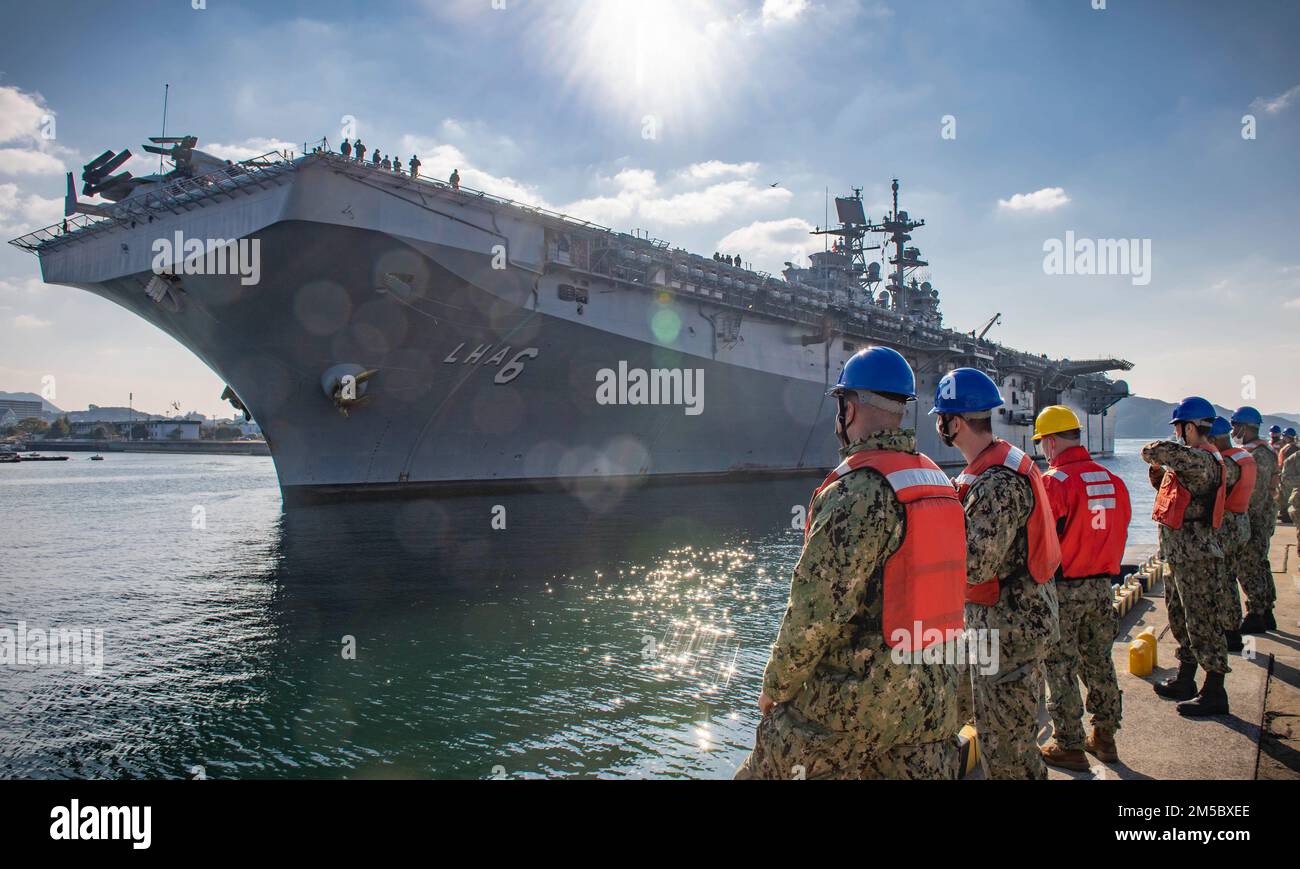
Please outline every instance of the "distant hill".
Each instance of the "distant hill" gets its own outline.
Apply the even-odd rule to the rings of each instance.
[[[62,413],[62,410],[50,402],[43,399],[40,395],[29,392],[8,392],[0,391],[0,399],[31,401],[38,401],[42,402],[42,408],[44,412],[53,413]]]
[[[148,413],[138,408],[131,408],[123,406],[101,406],[91,405],[86,411],[72,411],[67,413],[70,422],[90,421],[117,422],[155,420],[161,420],[167,418],[161,415]]]
[[[1125,438],[1149,438],[1168,437],[1171,431],[1169,419],[1176,404],[1156,399],[1134,396],[1123,400],[1109,412],[1114,421],[1116,437]],[[1262,429],[1275,424],[1284,427],[1300,425],[1296,415],[1265,414]],[[1234,409],[1215,405],[1217,412],[1226,418],[1230,417]]]

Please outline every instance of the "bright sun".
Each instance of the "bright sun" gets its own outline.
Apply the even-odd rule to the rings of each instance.
[[[551,62],[565,75],[570,87],[612,109],[640,116],[656,116],[668,122],[695,117],[709,108],[722,92],[722,78],[740,52],[735,51],[732,24],[715,4],[699,0],[593,0],[579,5],[557,4],[553,30],[558,39],[547,46]]]

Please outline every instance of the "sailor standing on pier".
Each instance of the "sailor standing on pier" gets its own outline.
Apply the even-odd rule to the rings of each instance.
[[[1281,446],[1278,453],[1280,484],[1278,494],[1278,509],[1279,519],[1284,522],[1291,522],[1300,527],[1300,516],[1293,512],[1291,502],[1292,496],[1300,482],[1300,467],[1288,478],[1287,465],[1298,452],[1297,443],[1297,430],[1293,427],[1287,427],[1282,433]]]
[[[792,578],[789,602],[764,674],[755,747],[736,775],[736,779],[845,778],[864,779],[952,779],[958,774],[957,665],[950,644],[962,629],[965,559],[963,511],[950,481],[928,457],[916,452],[915,432],[901,427],[907,402],[915,399],[914,373],[899,352],[883,347],[867,347],[848,360],[832,394],[838,403],[836,433],[844,460],[813,494],[806,518],[804,547]]]
[[[1054,722],[1054,740],[1041,749],[1046,764],[1082,772],[1091,769],[1084,749],[1106,763],[1119,760],[1114,738],[1122,718],[1122,697],[1112,657],[1112,647],[1118,632],[1118,618],[1112,604],[1112,581],[1119,575],[1131,517],[1129,492],[1121,479],[1096,462],[1081,442],[1081,423],[1072,409],[1059,405],[1045,408],[1036,419],[1034,438],[1051,465],[1043,478],[1061,546],[1062,563],[1055,582],[1059,601],[1060,640],[1050,650],[1044,670],[1051,695],[1047,709]],[[1079,687],[1080,678],[1087,689],[1087,711],[1092,713],[1093,732],[1085,737],[1082,720],[1085,710]]]
[[[1297,527],[1297,543],[1300,547],[1300,450],[1293,450],[1284,461],[1281,473],[1281,490],[1285,499],[1284,504],[1288,511],[1292,521]],[[1270,630],[1277,628],[1271,609],[1266,616],[1266,628]]]
[[[1211,427],[1211,437],[1224,460],[1226,491],[1224,509],[1224,532],[1225,569],[1223,575],[1222,599],[1219,611],[1229,653],[1243,650],[1241,631],[1242,616],[1237,572],[1245,563],[1250,537],[1250,523],[1247,512],[1257,475],[1257,467],[1253,455],[1245,448],[1231,444],[1231,424],[1226,418],[1216,417]]]
[[[1243,406],[1235,411],[1230,420],[1237,443],[1249,450],[1255,462],[1256,474],[1254,488],[1247,510],[1250,527],[1250,538],[1238,567],[1238,579],[1246,599],[1246,615],[1238,629],[1240,633],[1258,633],[1276,626],[1273,614],[1276,592],[1269,559],[1269,548],[1277,520],[1274,498],[1280,471],[1276,451],[1258,436],[1263,417],[1255,407]]]
[[[969,668],[972,685],[959,693],[964,720],[973,715],[991,779],[1046,779],[1047,769],[1037,743],[1037,712],[1044,685],[1043,665],[1051,646],[1059,640],[1058,601],[1054,576],[1061,561],[1060,548],[1042,478],[1035,464],[1024,452],[991,434],[991,411],[1004,403],[996,384],[982,371],[960,367],[941,378],[935,398],[936,429],[946,445],[957,446],[969,464],[956,481],[966,516],[967,574],[966,627],[997,638],[998,665],[991,675]]]
[[[1226,486],[1224,460],[1208,436],[1216,413],[1209,400],[1190,396],[1175,408],[1170,421],[1180,442],[1159,439],[1142,447],[1142,457],[1151,467],[1151,481],[1159,486],[1152,517],[1160,527],[1160,551],[1173,570],[1165,591],[1170,629],[1178,643],[1179,673],[1154,687],[1159,696],[1179,700],[1178,713],[1191,717],[1224,714],[1229,711],[1224,681],[1228,672],[1227,645],[1219,612],[1226,572],[1223,521]],[[1198,666],[1206,671],[1206,679],[1199,693],[1194,682]]]

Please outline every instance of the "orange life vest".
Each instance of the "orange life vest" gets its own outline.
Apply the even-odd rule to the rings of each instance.
[[[1043,476],[1044,487],[1054,507],[1053,514],[1065,524],[1059,536],[1062,560],[1062,576],[1068,579],[1114,576],[1120,572],[1131,516],[1131,505],[1127,488],[1121,479],[1093,460],[1085,447],[1077,446],[1063,451]]]
[[[1035,464],[1023,451],[1000,439],[996,439],[957,478],[959,497],[963,502],[971,486],[982,473],[997,465],[1006,466],[1027,479],[1032,489],[1034,504],[1026,524],[1028,533],[1028,571],[1036,583],[1043,584],[1052,579],[1061,562],[1061,552],[1048,499],[1041,475]],[[999,577],[977,585],[968,585],[966,595],[967,602],[987,606],[996,605],[1000,595]]]
[[[1257,464],[1251,452],[1244,447],[1232,446],[1220,451],[1223,456],[1236,462],[1240,470],[1240,477],[1236,484],[1227,492],[1223,508],[1229,512],[1241,514],[1247,511],[1257,478]]]
[[[1181,529],[1185,510],[1192,500],[1191,492],[1179,482],[1174,471],[1166,469],[1165,474],[1155,500],[1152,515],[1153,520],[1171,529]],[[1221,528],[1226,497],[1226,475],[1223,465],[1223,458],[1216,446],[1203,440],[1197,447],[1212,454],[1219,464],[1220,476],[1219,484],[1215,494],[1211,517],[1212,528]]]
[[[890,450],[868,450],[854,453],[838,466],[813,493],[805,520],[805,542],[809,534],[815,502],[823,491],[846,474],[868,467],[882,474],[906,511],[906,534],[899,548],[887,560],[884,567],[882,630],[888,646],[914,652],[948,640],[964,627],[963,595],[966,585],[965,513],[949,478],[927,456]]]

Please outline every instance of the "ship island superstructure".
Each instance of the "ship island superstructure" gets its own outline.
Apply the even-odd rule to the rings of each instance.
[[[860,190],[835,200],[838,225],[817,229],[829,242],[803,266],[790,261],[780,277],[684,250],[639,232],[628,233],[440,181],[402,174],[332,152],[325,143],[233,163],[198,152],[195,137],[175,137],[148,149],[173,159],[173,171],[141,180],[110,173],[126,159],[110,150],[85,167],[83,192],[117,200],[93,207],[78,202],[69,176],[67,219],[11,242],[38,255],[44,281],[82,288],[123,306],[179,340],[224,380],[231,403],[257,418],[271,448],[285,503],[336,497],[547,487],[616,486],[819,473],[837,463],[833,400],[825,396],[846,359],[874,343],[900,350],[917,372],[919,398],[907,412],[921,449],[947,467],[964,464],[957,451],[940,443],[928,413],[937,380],[954,366],[980,367],[999,383],[1006,403],[994,416],[995,433],[1033,454],[1032,427],[1037,410],[1052,403],[1070,405],[1084,422],[1084,444],[1097,455],[1112,452],[1114,433],[1107,411],[1129,391],[1105,372],[1132,368],[1122,359],[1061,360],[1024,352],[943,325],[939,297],[911,235],[925,223],[900,209],[896,179],[891,210],[876,222],[865,215]],[[256,250],[257,273],[231,266]]]

